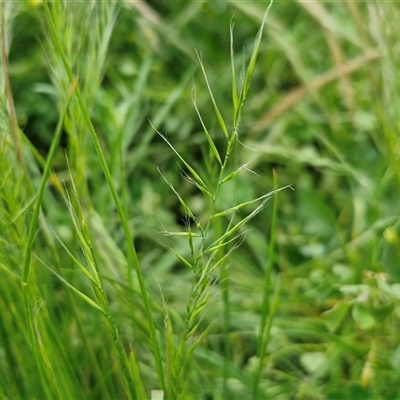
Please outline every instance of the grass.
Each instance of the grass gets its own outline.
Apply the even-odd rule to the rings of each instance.
[[[399,151],[397,52],[399,10],[395,3],[313,2],[162,2],[27,2],[1,4],[0,218],[0,398],[9,399],[158,399],[400,399],[399,298]]]

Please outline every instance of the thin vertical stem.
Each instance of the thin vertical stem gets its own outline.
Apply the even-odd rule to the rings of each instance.
[[[276,235],[277,215],[278,193],[277,191],[274,196],[272,217],[270,235],[267,254],[267,261],[264,280],[262,305],[261,309],[262,314],[261,315],[259,333],[257,341],[257,348],[258,364],[254,378],[253,393],[253,399],[256,400],[259,398],[259,384],[267,345],[269,337],[269,333],[272,321],[273,313],[273,308],[270,303],[271,287],[271,275],[275,257],[275,245]],[[274,187],[277,187],[278,181],[276,172],[273,170],[273,177]]]
[[[130,288],[133,288],[133,270],[137,277],[145,310],[147,322],[148,322],[150,339],[154,356],[159,386],[161,390],[165,390],[165,386],[160,349],[157,339],[154,320],[152,314],[151,304],[135,248],[132,234],[127,219],[126,214],[119,197],[109,169],[96,132],[82,97],[79,87],[77,87],[75,94],[80,109],[83,117],[89,129],[95,150],[107,182],[124,230],[127,251],[128,265],[130,269],[128,272]],[[48,22],[50,28],[58,51],[66,72],[70,81],[74,81],[73,73],[64,52],[63,47],[52,18],[47,2],[43,2]]]

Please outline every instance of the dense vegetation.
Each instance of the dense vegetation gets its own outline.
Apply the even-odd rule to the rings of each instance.
[[[308,399],[400,399],[400,161],[399,6],[394,2],[276,1],[266,13],[270,1],[67,1],[47,2],[35,1],[1,3],[0,210],[0,399]]]

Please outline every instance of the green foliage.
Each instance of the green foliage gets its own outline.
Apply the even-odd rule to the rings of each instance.
[[[71,399],[399,399],[400,340],[400,210],[398,41],[400,9],[392,2],[270,2],[143,2],[90,1],[82,2],[2,2],[1,7],[0,184],[0,399],[66,398]]]

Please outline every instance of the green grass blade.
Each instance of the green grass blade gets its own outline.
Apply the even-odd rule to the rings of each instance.
[[[155,323],[152,315],[152,311],[149,297],[135,248],[132,235],[125,212],[115,186],[97,135],[79,89],[80,88],[76,88],[76,96],[80,110],[89,130],[95,150],[118,212],[124,231],[126,240],[128,264],[136,273],[141,291],[141,296],[144,304],[149,330],[157,373],[160,389],[164,390],[165,384],[160,349],[156,335]],[[70,81],[74,81],[72,70],[66,57],[59,37],[52,18],[47,1],[44,1],[44,7],[47,21],[49,26],[58,51],[66,72]],[[128,275],[131,280],[133,275],[130,271]]]
[[[216,147],[202,118],[199,110],[197,105],[195,87],[193,87],[192,92],[192,102],[193,104],[200,121],[209,144],[212,152],[218,161],[221,166],[222,166],[222,161],[219,153]]]
[[[29,276],[33,244],[40,212],[42,202],[45,190],[50,174],[50,172],[55,155],[57,149],[61,138],[64,119],[73,94],[76,88],[76,81],[72,81],[72,85],[70,91],[66,107],[65,106],[64,112],[60,118],[56,128],[53,140],[50,148],[38,193],[35,201],[33,213],[29,228],[28,237],[25,249],[24,259],[23,263],[22,280],[23,286],[27,285]]]
[[[45,367],[41,351],[37,339],[33,322],[31,308],[31,302],[29,288],[29,282],[30,268],[32,260],[32,251],[41,208],[44,194],[50,173],[51,168],[59,142],[61,138],[64,119],[73,94],[76,88],[76,82],[72,80],[72,84],[64,111],[60,117],[54,135],[46,162],[37,196],[35,200],[33,213],[30,224],[23,258],[22,277],[22,288],[24,303],[25,316],[28,323],[28,327],[29,335],[39,373],[41,378],[41,382],[44,390],[49,399],[54,398],[46,376]]]
[[[250,83],[256,64],[262,37],[265,23],[267,19],[268,15],[273,3],[273,0],[271,0],[265,12],[259,29],[255,41],[251,57],[245,75],[242,88],[241,87],[239,98],[233,103],[237,105],[234,109],[234,119],[233,124],[235,132],[237,132],[237,129],[240,122],[240,118],[241,112],[245,102],[250,85]],[[236,97],[234,95],[234,100]],[[233,55],[230,56],[233,57]],[[234,68],[234,66],[231,67]]]
[[[254,45],[253,50],[247,70],[245,76],[243,87],[242,102],[245,101],[250,84],[251,78],[253,74],[256,64],[262,37],[265,23],[267,19],[268,15],[273,3],[273,0],[271,0],[264,14],[261,25],[257,34]]]
[[[202,59],[201,55],[196,51],[197,56],[200,64],[201,69],[203,73],[205,80],[209,93],[214,109],[216,115],[221,128],[226,138],[229,138],[229,136],[227,128],[225,122],[219,109],[215,99],[210,85],[207,76]]]
[[[196,181],[199,186],[197,187],[200,189],[210,197],[212,197],[211,191],[209,190],[207,186],[197,172],[190,165],[179,153],[172,145],[165,135],[164,135],[160,132],[152,125],[160,137],[164,140],[177,156],[179,159],[186,167],[190,172]]]
[[[234,110],[236,111],[239,107],[239,95],[237,87],[237,82],[235,64],[234,50],[233,31],[234,26],[233,19],[232,17],[230,25],[230,56],[231,62],[232,84],[232,95]],[[236,126],[235,120],[234,122],[234,126]]]

